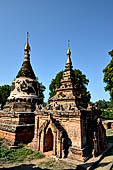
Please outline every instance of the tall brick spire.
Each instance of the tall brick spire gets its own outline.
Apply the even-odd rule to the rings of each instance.
[[[66,81],[71,79],[73,76],[73,72],[72,67],[73,69],[71,58],[70,44],[70,42],[68,39],[68,47],[67,54],[67,58],[65,66],[65,70],[64,70],[62,82],[63,80],[67,80]]]

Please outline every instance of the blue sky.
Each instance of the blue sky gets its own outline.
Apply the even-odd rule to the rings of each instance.
[[[48,97],[49,91],[49,85],[51,81],[59,71],[63,70],[65,65],[66,57],[67,43],[70,39],[70,45],[72,56],[71,55],[73,66],[74,68],[79,69],[86,75],[90,82],[88,86],[88,90],[90,91],[92,97],[91,100],[94,101],[101,99],[109,100],[109,93],[104,91],[103,75],[102,71],[112,58],[108,54],[109,51],[113,49],[113,1],[111,0],[44,0],[0,0],[0,85],[9,84],[9,86],[16,76],[20,68],[23,61],[24,55],[24,47],[26,40],[26,33],[30,32],[31,61],[35,74],[39,77],[39,81],[43,83],[46,86],[45,97],[46,102]]]

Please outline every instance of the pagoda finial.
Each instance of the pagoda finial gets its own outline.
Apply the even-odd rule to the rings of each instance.
[[[27,39],[26,44],[24,50],[25,51],[24,54],[24,60],[20,70],[17,75],[16,78],[23,77],[34,79],[36,80],[36,78],[33,70],[30,62],[30,57],[29,50],[30,52],[29,39],[29,34],[27,31]]]
[[[68,40],[68,48],[70,48],[70,40]]]
[[[29,32],[27,32],[27,41],[25,46],[24,51],[27,51],[28,55],[30,50],[29,41]]]
[[[72,68],[72,64],[70,56],[71,56],[70,45],[70,40],[68,40],[68,44],[67,57],[65,68],[67,69],[68,68]]]
[[[67,56],[71,57],[69,56],[71,56],[70,45],[70,40],[68,40],[68,45]]]
[[[27,41],[29,41],[29,32],[27,32]]]

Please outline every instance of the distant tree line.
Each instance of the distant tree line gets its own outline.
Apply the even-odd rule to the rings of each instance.
[[[10,94],[11,88],[11,86],[7,85],[2,85],[4,86],[0,86],[0,102],[2,110],[4,105],[5,105],[6,101]]]
[[[104,118],[113,118],[113,102],[111,101],[106,101],[103,99],[104,100],[99,100],[94,103],[92,102],[89,103],[92,105],[96,104],[99,110],[100,109],[102,112],[101,117]]]

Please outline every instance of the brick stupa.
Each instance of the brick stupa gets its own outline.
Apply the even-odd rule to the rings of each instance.
[[[100,116],[101,112],[95,107],[88,108],[88,104],[90,97],[87,92],[85,99],[82,95],[81,91],[81,87],[78,88],[78,84],[76,82],[74,78],[74,71],[72,68],[72,64],[70,56],[71,56],[70,48],[68,48],[67,53],[67,58],[64,72],[63,73],[63,77],[61,81],[61,87],[56,89],[56,95],[49,99],[50,104],[48,104],[45,108],[39,105],[35,111],[35,129],[34,133],[35,133],[33,141],[29,145],[30,147],[35,149],[43,153],[47,152],[52,154],[60,158],[68,158],[75,159],[83,161],[87,159],[92,156],[97,156],[105,150],[107,146],[106,141],[105,129],[102,124]]]
[[[74,69],[73,71],[72,67],[73,69],[71,58],[71,53],[70,48],[68,48],[67,53],[67,58],[65,66],[65,69],[63,73],[63,77],[61,81],[61,85],[60,88],[56,88],[56,95],[50,98],[49,101],[52,104],[56,103],[62,105],[64,105],[65,108],[67,104],[67,107],[72,107],[76,108],[81,107],[87,108],[88,104],[88,103],[90,100],[90,95],[87,91],[85,95],[86,96],[83,96],[81,88],[79,84],[78,85],[75,79]]]
[[[36,77],[33,71],[32,67],[30,63],[30,56],[29,51],[30,53],[30,48],[28,39],[28,35],[27,37],[27,41],[24,49],[25,53],[24,60],[20,70],[17,75],[15,80],[12,83],[12,89],[10,95],[7,100],[6,104],[4,107],[3,111],[1,111],[0,116],[0,136],[8,140],[10,145],[18,144],[16,143],[20,142],[26,143],[32,140],[34,133],[34,113],[36,102],[38,105],[40,100],[39,97],[39,84],[36,80]]]

